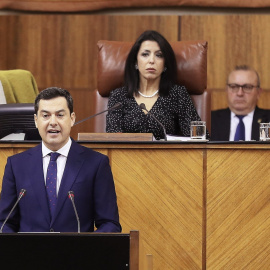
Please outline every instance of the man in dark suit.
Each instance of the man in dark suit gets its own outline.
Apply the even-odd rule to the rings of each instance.
[[[68,197],[69,190],[74,192],[76,207],[80,221],[80,232],[93,232],[96,226],[98,232],[121,232],[114,183],[108,157],[78,144],[70,138],[70,131],[75,121],[75,114],[73,110],[73,101],[68,91],[55,87],[44,89],[35,99],[35,122],[42,139],[42,143],[31,149],[8,158],[3,179],[2,190],[0,202],[0,226],[1,226],[17,199],[21,189],[26,189],[26,194],[20,201],[3,228],[3,232],[47,232],[51,231],[62,232],[78,232],[78,225],[72,203]],[[51,152],[56,153],[56,161],[50,159]],[[49,182],[47,177],[51,177]]]
[[[270,120],[270,110],[261,109],[256,105],[262,91],[260,84],[260,79],[258,73],[253,69],[245,65],[240,66],[236,66],[234,70],[229,75],[227,81],[227,87],[226,87],[228,103],[229,108],[213,111],[211,115],[211,141],[234,141],[243,140],[247,141],[254,140],[259,141],[259,124],[269,122]],[[239,135],[239,130],[241,123],[244,131]]]

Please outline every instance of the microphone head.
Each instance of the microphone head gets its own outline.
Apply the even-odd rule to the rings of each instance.
[[[69,199],[73,199],[74,197],[74,192],[73,191],[69,191],[68,194]]]
[[[146,110],[147,111],[146,107],[144,103],[142,103],[138,106],[143,110]]]
[[[19,194],[20,196],[24,196],[26,194],[26,190],[25,189],[21,189]]]

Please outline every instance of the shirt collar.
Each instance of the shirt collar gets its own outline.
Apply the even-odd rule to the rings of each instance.
[[[253,118],[254,113],[255,109],[254,110],[247,114],[245,117],[252,118]],[[235,113],[231,111],[231,119],[237,118],[237,117]]]
[[[57,153],[58,153],[63,156],[67,157],[72,143],[71,138],[69,138],[68,142],[61,148],[58,150],[57,149]],[[52,152],[52,150],[51,150],[45,146],[44,142],[42,140],[42,156],[43,158]]]

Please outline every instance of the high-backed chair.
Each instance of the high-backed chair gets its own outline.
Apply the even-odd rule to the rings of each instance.
[[[4,97],[0,102],[0,104],[11,103],[34,103],[34,101],[39,92],[38,89],[37,84],[34,77],[30,71],[26,70],[17,69],[15,70],[0,70],[0,74],[1,90],[0,97]]]
[[[207,41],[180,41],[170,43],[175,53],[177,62],[177,84],[181,85],[185,85],[202,120],[206,121],[208,130],[211,130],[211,98],[209,94],[206,90],[207,86]],[[98,51],[97,89],[94,93],[95,97],[95,113],[105,110],[107,108],[108,98],[109,95],[112,90],[123,86],[124,80],[124,73],[125,61],[133,43],[129,42],[105,41],[97,41]],[[106,114],[98,115],[94,120],[94,132],[105,132],[106,122]]]

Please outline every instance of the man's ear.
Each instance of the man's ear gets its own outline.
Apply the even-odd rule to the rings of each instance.
[[[76,117],[75,112],[72,112],[71,115],[71,119],[72,123],[71,125],[72,127],[75,123]]]

